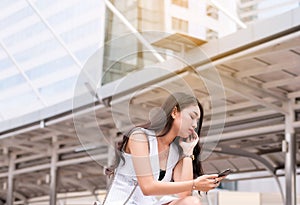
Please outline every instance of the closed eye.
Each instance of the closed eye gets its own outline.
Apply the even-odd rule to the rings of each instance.
[[[196,117],[192,115],[190,115],[190,116],[193,121]]]
[[[196,119],[196,117],[198,121],[200,118],[199,114],[196,112],[194,111],[190,114],[192,119]]]

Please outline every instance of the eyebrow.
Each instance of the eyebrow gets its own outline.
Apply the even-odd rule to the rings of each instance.
[[[197,116],[199,116],[197,112],[195,111],[191,111]]]

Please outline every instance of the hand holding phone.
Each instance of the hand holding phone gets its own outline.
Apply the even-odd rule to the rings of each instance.
[[[218,177],[222,177],[226,176],[231,173],[233,172],[229,169],[227,169],[223,171],[218,174]]]

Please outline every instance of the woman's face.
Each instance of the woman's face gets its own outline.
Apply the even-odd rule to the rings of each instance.
[[[175,112],[173,118],[174,116],[173,128],[174,128],[176,133],[178,133],[178,137],[179,136],[183,138],[186,138],[193,133],[193,131],[197,126],[200,116],[200,110],[198,106],[199,105],[190,105],[179,112],[177,111]]]

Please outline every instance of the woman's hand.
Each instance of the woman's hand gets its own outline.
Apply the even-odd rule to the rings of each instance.
[[[196,144],[198,143],[199,139],[199,138],[196,132],[193,129],[192,135],[185,140],[187,141],[183,141],[184,139],[185,138],[180,138],[179,143],[179,144],[183,150],[183,154],[186,155],[191,155],[193,154],[193,150]]]
[[[220,181],[224,179],[226,177],[218,177],[218,175],[216,174],[213,174],[209,175],[203,175],[195,179],[194,180],[194,189],[197,190],[205,192],[209,192],[208,191],[213,189],[219,186],[220,185]]]

